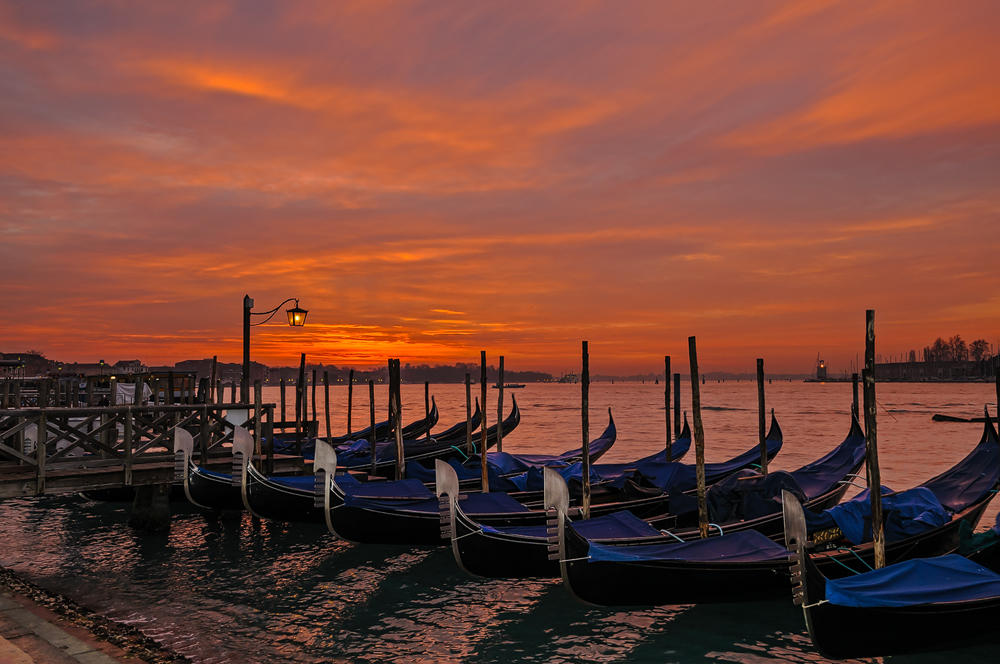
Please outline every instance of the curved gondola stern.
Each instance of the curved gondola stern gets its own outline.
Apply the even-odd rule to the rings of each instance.
[[[569,505],[570,501],[568,487],[563,477],[555,470],[546,466],[543,470],[544,487],[543,498],[543,505],[546,512],[548,551],[548,560],[558,560],[563,583],[569,594],[579,601],[587,603],[574,592],[569,573],[569,564],[567,560],[565,539],[566,535],[566,525],[570,510]]]
[[[984,406],[985,424],[982,439],[980,444],[988,442],[998,442],[998,433],[997,428],[993,425],[989,411],[988,406]],[[998,423],[1000,423],[1000,406],[998,406]]]
[[[460,494],[460,483],[455,469],[445,461],[436,458],[435,463],[435,488],[439,503],[441,534],[442,538],[449,541],[455,559],[460,568],[466,573],[472,576],[476,576],[465,567],[458,544],[456,529],[456,518],[457,504]]]
[[[189,502],[198,507],[206,508],[195,501],[192,496],[190,490],[189,478],[193,463],[193,449],[194,445],[193,436],[187,431],[180,427],[174,427],[174,436],[175,474],[175,481],[182,481],[185,495]]]
[[[796,497],[790,491],[782,490],[782,505],[784,521],[785,540],[789,553],[788,559],[790,564],[793,604],[802,607],[805,621],[810,637],[815,643],[814,632],[810,611],[812,605],[806,576],[807,556],[806,544],[808,539],[805,517],[802,505]]]
[[[771,441],[783,442],[783,433],[779,425],[775,415],[775,409],[771,408],[771,419],[770,426],[765,439]]]
[[[317,439],[314,461],[314,478],[315,506],[323,508],[326,525],[331,534],[340,539],[333,527],[331,520],[331,484],[336,473],[337,461],[336,451],[332,445],[321,439]]]
[[[245,509],[255,518],[263,518],[255,512],[250,505],[247,492],[249,468],[254,448],[254,443],[252,435],[244,427],[236,426],[233,431],[232,451],[233,455],[233,484],[241,486],[241,495]]]

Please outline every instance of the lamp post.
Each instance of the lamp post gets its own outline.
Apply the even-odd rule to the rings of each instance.
[[[243,361],[242,372],[241,401],[245,404],[249,404],[250,376],[250,327],[262,325],[268,322],[280,308],[289,302],[295,301],[295,307],[286,310],[289,326],[304,326],[308,311],[298,307],[298,298],[288,298],[272,310],[264,312],[253,312],[254,300],[245,294],[243,302]],[[250,323],[253,315],[268,317],[259,323]]]

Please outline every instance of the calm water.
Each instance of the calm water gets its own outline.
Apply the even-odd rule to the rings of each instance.
[[[509,662],[685,662],[705,659],[729,662],[820,662],[805,634],[801,614],[787,601],[711,606],[673,606],[634,610],[606,609],[578,605],[556,581],[478,581],[462,574],[448,549],[355,545],[335,541],[324,528],[236,519],[211,519],[177,504],[169,534],[140,535],[127,528],[129,507],[68,497],[0,502],[0,563],[117,619],[141,626],[147,633],[200,662],[253,661],[282,662],[360,661]],[[894,489],[911,486],[955,463],[979,440],[982,425],[934,423],[929,417],[937,411],[971,418],[996,401],[993,385],[878,385],[879,435],[883,482]],[[768,405],[775,408],[785,436],[785,447],[771,467],[794,469],[839,444],[849,429],[850,384],[775,383],[767,386]],[[604,460],[623,461],[649,454],[663,444],[663,385],[598,383],[591,386],[591,435],[596,436],[607,423],[606,408],[613,408],[620,440]],[[580,445],[579,385],[532,385],[514,392],[522,411],[522,425],[504,441],[506,451],[559,451]],[[723,460],[756,444],[757,420],[755,383],[710,383],[702,387],[707,460]],[[441,412],[441,428],[464,418],[465,385],[431,386]],[[346,387],[331,391],[331,420],[335,434],[346,430]],[[406,420],[423,414],[423,386],[402,386]],[[957,654],[966,662],[995,662],[991,648],[968,648]],[[367,390],[358,390],[354,422],[367,421]],[[939,656],[895,658],[903,662],[939,662]],[[496,419],[496,391],[490,389],[490,424]],[[388,395],[384,387],[376,392],[381,415]],[[993,506],[982,522],[992,524],[997,507]],[[276,388],[264,398],[279,401]],[[686,385],[683,400],[687,409],[690,390]]]

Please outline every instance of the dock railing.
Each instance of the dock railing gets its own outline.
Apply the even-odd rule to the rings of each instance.
[[[0,409],[0,497],[67,493],[91,489],[171,482],[174,474],[173,427],[183,427],[194,436],[196,453],[204,465],[213,457],[232,454],[225,444],[232,441],[234,426],[241,426],[252,432],[261,431],[254,451],[259,455],[265,454],[269,468],[273,463],[273,449],[269,443],[262,448],[262,441],[273,441],[275,404],[262,404],[256,417],[253,407],[239,404],[182,404],[170,405]],[[261,427],[257,427],[257,417],[261,417]]]

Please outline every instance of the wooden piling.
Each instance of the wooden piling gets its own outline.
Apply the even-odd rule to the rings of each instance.
[[[312,384],[311,388],[312,402],[312,419],[315,420],[318,428],[317,393],[317,386],[318,382],[317,377],[317,369],[312,369]],[[317,438],[318,436],[318,430],[317,432]]]
[[[171,371],[169,371],[167,377],[167,385],[166,404],[169,405],[174,405],[174,388],[175,390],[174,373]]]
[[[6,409],[8,407],[8,403],[10,395],[10,378],[5,378],[3,382],[3,388],[2,403],[0,403],[0,408]]]
[[[429,421],[430,407],[429,381],[424,381],[424,390],[425,412],[425,419]],[[428,437],[430,435],[428,429]]]
[[[696,456],[696,471],[698,502],[699,524],[701,538],[707,538],[709,525],[706,497],[706,487],[704,449],[704,433],[701,416],[699,376],[698,371],[696,343],[696,337],[692,335],[689,339],[689,354],[692,389],[692,407]]]
[[[142,377],[137,377],[134,382],[134,386],[133,405],[138,406],[142,406],[142,404],[145,381]]]
[[[673,377],[674,389],[674,438],[675,440],[679,439],[681,432],[681,373],[674,373]]]
[[[487,421],[487,382],[486,351],[481,351],[481,396],[482,406],[480,410],[481,414],[481,419],[480,423],[481,431],[481,447],[480,451],[481,467],[481,489],[483,493],[489,493],[488,460],[487,450],[488,446]]]
[[[206,401],[207,404],[212,404],[216,403],[213,393],[216,384],[217,376],[217,363],[218,359],[216,354],[212,359],[211,371],[208,395]]]
[[[279,380],[280,402],[280,406],[281,410],[280,415],[280,422],[284,423],[287,422],[286,403],[286,387],[285,380],[282,376]]]
[[[257,468],[260,469],[260,457],[263,451],[262,436],[262,383],[259,379],[254,381],[254,421],[255,425],[254,432],[254,456],[258,458],[258,463]]]
[[[672,461],[672,437],[670,407],[670,356],[664,356],[665,364],[664,398],[665,410],[665,418],[666,462]]]
[[[875,568],[879,569],[885,566],[885,546],[881,496],[880,472],[878,458],[876,417],[877,407],[874,372],[875,364],[875,343],[874,310],[866,310],[866,335],[865,368],[863,372],[867,456],[875,564]]]
[[[405,466],[404,449],[402,433],[403,423],[403,417],[401,399],[401,386],[400,359],[390,360],[391,364],[391,369],[390,374],[393,380],[390,387],[393,392],[391,397],[395,407],[395,431],[394,431],[396,447],[396,479],[399,480],[405,479]]]
[[[298,378],[295,391],[296,401],[296,427],[295,425],[296,441],[295,450],[297,456],[301,456],[302,430],[305,420],[305,403],[304,383],[305,377],[305,353],[300,353],[300,364]]]
[[[208,462],[208,451],[211,444],[211,436],[209,424],[209,405],[205,404],[202,408],[200,419],[199,449],[200,453],[200,463],[204,468]]]
[[[499,358],[498,383],[498,408],[497,431],[497,453],[502,452],[503,426],[503,412],[504,390],[504,357],[502,354]]]
[[[370,433],[369,438],[371,457],[370,475],[375,475],[377,470],[376,447],[376,411],[375,400],[374,379],[368,379],[369,386],[370,422]]]
[[[762,475],[767,475],[768,459],[766,437],[766,428],[765,415],[766,411],[764,383],[764,362],[763,358],[757,358],[758,407],[759,415],[758,419],[759,427],[759,443],[761,458],[760,466]]]
[[[61,406],[61,399],[62,395],[61,384],[62,381],[58,378],[54,382],[54,404],[57,408]]]
[[[266,462],[265,470],[266,474],[274,474],[274,461],[273,457],[274,445],[274,409],[272,405],[266,409],[266,425],[264,431]]]
[[[465,375],[466,399],[466,409],[467,419],[466,423],[467,445],[466,453],[471,456],[475,450],[472,438],[472,425],[471,386],[471,374],[467,373]]]
[[[582,403],[581,407],[582,425],[582,494],[581,511],[584,519],[589,519],[590,515],[591,491],[590,481],[589,418],[589,386],[590,382],[589,365],[589,356],[588,341],[582,341],[582,364],[581,389]]]
[[[353,388],[355,371],[352,367],[349,372],[348,389],[347,421],[347,435],[352,434],[352,423],[353,401]]]
[[[330,391],[328,371],[324,370],[323,376],[324,386],[325,413],[326,435],[328,443],[332,441],[330,406]]]
[[[230,382],[231,390],[231,400],[230,402],[234,405],[238,403],[237,392],[238,385],[235,379]],[[242,388],[242,381],[240,381],[239,387]]]

